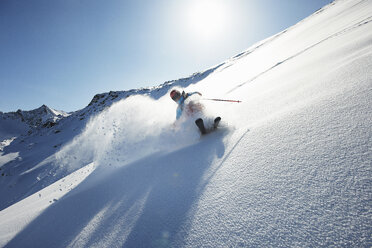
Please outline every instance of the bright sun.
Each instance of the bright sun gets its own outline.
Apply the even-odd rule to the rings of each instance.
[[[209,40],[215,38],[223,33],[225,28],[226,22],[228,21],[227,10],[225,5],[223,1],[217,0],[197,0],[192,2],[187,14],[188,27],[191,33],[193,33],[201,39],[205,40]]]

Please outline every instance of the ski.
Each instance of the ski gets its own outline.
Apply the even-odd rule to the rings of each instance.
[[[214,126],[213,126],[215,130],[217,128],[219,123],[220,123],[221,119],[221,117],[216,117],[218,118],[215,118],[214,122]]]
[[[212,128],[207,130],[204,125],[204,122],[202,118],[197,119],[195,122],[195,123],[199,129],[202,135],[204,135],[216,129],[218,126],[221,120],[221,117],[217,117],[216,119],[215,117],[214,123]]]
[[[203,119],[200,118],[196,120],[195,123],[199,129],[201,133],[202,134],[206,134],[207,132],[205,128]]]

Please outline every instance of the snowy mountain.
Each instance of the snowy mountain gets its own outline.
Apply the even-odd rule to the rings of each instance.
[[[297,24],[252,46],[245,51],[214,67],[186,78],[167,82],[153,88],[97,94],[86,108],[67,114],[44,106],[32,111],[18,111],[14,113],[0,113],[0,246],[9,247],[316,247],[370,247],[372,243],[372,71],[372,2],[367,0],[337,0]],[[172,88],[183,88],[187,92],[198,91],[203,93],[203,97],[198,99],[205,107],[207,117],[221,116],[223,121],[219,130],[201,138],[193,121],[185,119],[174,124],[176,104],[168,97]],[[240,99],[242,103],[211,102],[207,98]]]
[[[45,105],[43,105],[36,109],[29,111],[25,111],[19,110],[15,112],[11,112],[7,113],[0,112],[0,139],[2,140],[10,138],[10,136],[18,136],[25,133],[26,128],[30,133],[34,129],[38,129],[42,127],[51,127],[57,124],[60,119],[69,115],[69,114],[63,111],[59,111],[52,109]]]

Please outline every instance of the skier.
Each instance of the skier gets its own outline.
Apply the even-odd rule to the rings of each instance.
[[[185,104],[185,100],[189,97],[196,94],[200,96],[202,96],[201,92],[197,92],[185,93],[184,90],[181,94],[180,91],[174,89],[170,92],[170,96],[178,105],[176,112],[176,118],[177,120],[182,116],[184,112],[189,116],[195,115],[195,114],[203,112],[204,106],[198,102],[192,101],[187,102],[187,104]],[[198,118],[195,122],[199,129],[202,134],[206,134],[207,132],[202,118]],[[214,120],[214,128],[216,128],[221,119],[222,118],[218,117]]]

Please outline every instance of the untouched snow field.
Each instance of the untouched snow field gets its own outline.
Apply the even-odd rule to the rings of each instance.
[[[368,0],[337,0],[294,26],[254,45],[246,51],[209,70],[198,79],[194,77],[168,83],[138,95],[124,98],[91,116],[83,128],[77,129],[70,115],[59,127],[61,131],[23,139],[34,144],[29,152],[18,151],[12,145],[18,140],[8,139],[1,144],[0,157],[0,168],[13,168],[13,173],[0,178],[3,202],[0,214],[0,246],[9,247],[372,247],[372,2]],[[210,116],[222,116],[222,128],[201,138],[191,119],[174,125],[176,104],[169,98],[169,92],[174,86],[185,87],[185,92],[198,91],[206,98],[240,99],[240,104],[201,100]],[[45,145],[55,141],[52,135],[58,135],[61,144],[52,150]],[[31,166],[17,176],[15,172],[23,166]],[[25,156],[34,165],[22,163]]]

